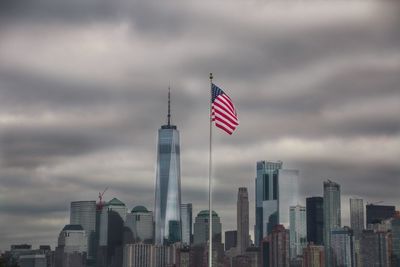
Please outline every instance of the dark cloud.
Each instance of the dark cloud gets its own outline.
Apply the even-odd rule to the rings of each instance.
[[[59,232],[68,220],[69,202],[76,200],[95,200],[99,191],[109,186],[105,199],[119,197],[130,208],[141,204],[153,210],[154,186],[154,172],[157,128],[166,121],[166,98],[168,83],[172,86],[173,121],[181,131],[182,157],[182,201],[194,203],[194,214],[207,207],[207,165],[209,85],[208,72],[214,72],[216,82],[231,95],[239,111],[240,126],[235,134],[229,138],[216,131],[214,135],[215,177],[215,209],[221,217],[224,230],[235,229],[237,187],[248,186],[250,201],[250,226],[254,223],[254,193],[255,161],[260,160],[283,160],[287,168],[297,168],[301,171],[300,187],[302,204],[306,196],[322,195],[322,182],[329,178],[342,184],[344,225],[348,220],[348,196],[357,195],[370,202],[377,201],[399,205],[398,192],[400,170],[395,159],[400,157],[399,80],[400,35],[398,30],[400,23],[398,4],[372,2],[332,3],[313,2],[299,5],[294,3],[187,3],[179,2],[157,3],[137,1],[39,1],[1,1],[0,6],[0,152],[0,249],[7,249],[9,244],[21,242],[55,244]]]

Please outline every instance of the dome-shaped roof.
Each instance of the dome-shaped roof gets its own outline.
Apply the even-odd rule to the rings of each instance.
[[[202,217],[209,217],[209,211],[207,210],[203,210],[199,212],[197,216]],[[218,217],[218,215],[213,209],[212,214],[213,217]]]
[[[140,206],[135,206],[132,210],[131,212],[133,213],[137,212],[141,212],[145,213],[149,212],[146,207],[139,205]]]
[[[123,202],[116,198],[113,198],[113,199],[109,201],[106,205],[108,206],[112,205],[110,206],[125,206],[125,204]]]

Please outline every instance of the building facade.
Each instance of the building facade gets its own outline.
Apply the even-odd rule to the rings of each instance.
[[[86,232],[81,225],[65,225],[59,235],[58,240],[58,245],[55,252],[55,266],[60,267],[68,267],[73,266],[82,267],[86,266],[87,254],[87,237]]]
[[[324,182],[323,187],[324,185],[324,236],[325,256],[326,266],[329,267],[333,266],[331,251],[332,251],[331,242],[331,231],[334,229],[341,228],[341,216],[340,189],[340,185],[329,180]]]
[[[324,267],[325,265],[325,251],[324,246],[318,245],[308,244],[303,250],[303,267]]]
[[[395,215],[395,206],[380,205],[368,204],[366,206],[366,219],[367,227],[370,227],[371,224],[381,223],[384,220],[391,218]]]
[[[75,201],[70,203],[70,224],[77,225],[81,225],[86,232],[88,245],[87,244],[88,250],[88,256],[87,254],[88,259],[94,259],[96,255],[95,254],[95,239],[96,217],[96,201]]]
[[[190,245],[192,242],[192,232],[193,234],[192,228],[193,222],[192,207],[192,203],[189,203],[185,204],[181,204],[181,217],[182,237],[182,243],[185,245]]]
[[[256,246],[259,246],[262,239],[272,232],[273,227],[278,224],[282,224],[287,227],[289,226],[289,207],[297,204],[298,200],[298,184],[299,170],[290,170],[282,168],[283,164],[282,162],[276,162],[258,161],[256,167],[257,176],[255,180],[256,204],[256,222],[254,231],[255,235],[255,242]]]
[[[298,257],[296,256],[301,256],[303,252],[303,248],[307,245],[307,232],[306,211],[306,207],[300,206],[301,205],[290,206],[290,251],[291,259]]]
[[[282,267],[289,267],[290,260],[289,243],[289,230],[285,229],[284,225],[276,225],[269,236],[269,263],[271,267],[277,266]]]
[[[391,246],[390,242],[391,240],[389,232],[369,230],[364,230],[361,236],[360,243],[360,266],[372,266],[387,267],[391,266],[390,263],[390,246]]]
[[[354,246],[353,231],[347,227],[339,228],[331,230],[331,248],[332,266],[355,266],[355,259]]]
[[[249,204],[247,188],[242,187],[238,189],[237,210],[237,251],[240,255],[244,255],[244,254],[249,246]]]
[[[354,237],[355,240],[359,240],[363,230],[364,230],[364,209],[363,200],[361,199],[356,199],[350,198],[350,224],[353,231]]]
[[[195,219],[194,228],[194,240],[193,244],[196,245],[202,245],[206,244],[209,239],[209,212],[208,210],[204,210],[199,212]],[[213,242],[220,243],[221,243],[221,231],[222,227],[219,216],[218,215],[214,210],[212,213],[212,230]]]
[[[161,245],[169,241],[170,237],[174,239],[178,236],[180,241],[181,229],[180,225],[181,219],[180,213],[181,203],[181,179],[180,156],[180,147],[179,132],[176,126],[170,124],[170,95],[169,93],[168,102],[168,119],[167,124],[162,126],[158,131],[157,161],[156,176],[155,203],[155,243]],[[178,229],[173,229],[175,232],[170,231],[169,225],[175,225],[179,224]]]
[[[237,246],[237,232],[236,230],[233,230],[229,231],[225,231],[225,250],[227,251],[232,248]]]
[[[125,226],[129,228],[132,234],[133,242],[153,242],[153,213],[147,210],[147,208],[143,206],[135,206],[126,216]]]
[[[323,197],[311,197],[306,199],[307,227],[307,241],[312,243],[316,245],[323,245],[323,227],[324,223],[323,208]]]

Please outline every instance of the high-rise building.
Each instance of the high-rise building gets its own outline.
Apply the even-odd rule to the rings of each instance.
[[[364,211],[363,200],[361,199],[356,199],[350,198],[350,221],[351,227],[353,231],[354,237],[355,240],[359,240],[362,232],[364,229]]]
[[[180,224],[181,218],[180,214],[181,198],[180,146],[179,133],[176,126],[171,124],[170,105],[170,93],[168,93],[168,117],[167,124],[162,126],[158,131],[157,165],[156,176],[155,203],[155,243],[160,245],[169,240],[170,236],[174,238],[181,235],[181,231],[179,226],[178,232],[171,232],[169,228],[171,224],[170,221],[173,221],[172,225],[176,226],[176,222]]]
[[[81,225],[86,232],[87,238],[88,256],[87,254],[88,259],[94,259],[96,255],[95,254],[95,238],[96,216],[96,201],[75,201],[70,203],[70,224],[77,225]]]
[[[236,230],[232,230],[230,231],[225,231],[225,249],[226,251],[233,247],[236,247],[237,245],[237,232]]]
[[[127,210],[126,205],[117,198],[113,198],[113,199],[106,203],[102,208],[100,216],[100,223],[99,230],[100,228],[99,239],[99,246],[97,252],[97,256],[96,263],[97,267],[108,267],[112,262],[116,266],[122,265],[123,247],[123,241],[124,225],[126,218]]]
[[[309,244],[303,250],[303,267],[324,267],[325,265],[325,251],[324,246]]]
[[[363,230],[360,241],[360,254],[361,252],[360,259],[361,259],[360,266],[371,266],[390,267],[390,232],[383,232],[378,231],[378,232],[371,230]]]
[[[131,232],[133,241],[136,242],[144,241],[145,242],[151,242],[153,239],[153,213],[147,210],[147,208],[143,206],[136,206],[126,216],[125,226],[129,228]]]
[[[289,267],[290,258],[289,247],[289,230],[286,230],[283,225],[276,225],[269,236],[270,247],[269,260],[269,266]]]
[[[192,208],[192,203],[188,203],[186,204],[181,204],[181,217],[182,237],[182,243],[188,245],[192,244],[192,227],[193,223]]]
[[[393,217],[395,214],[395,206],[380,205],[368,204],[366,206],[366,218],[367,228],[368,228],[370,224],[374,224],[379,223],[384,220]]]
[[[397,214],[391,221],[391,225],[392,243],[392,266],[400,266],[400,214]]]
[[[204,210],[199,212],[195,219],[194,228],[194,245],[203,245],[208,241],[209,237],[209,212],[208,210]],[[214,211],[212,213],[212,230],[213,242],[217,243],[221,243],[221,228],[222,228],[218,214]]]
[[[249,246],[249,204],[247,188],[243,187],[238,189],[237,210],[237,250],[238,254],[243,255]]]
[[[67,267],[71,266],[84,267],[86,262],[87,254],[87,237],[86,232],[81,225],[66,225],[59,234],[58,243],[55,254],[55,266],[60,267]]]
[[[340,185],[329,180],[324,182],[323,186],[324,186],[324,237],[325,255],[326,267],[334,266],[332,264],[331,249],[331,230],[341,227],[341,219],[340,196]]]
[[[339,228],[331,230],[331,247],[332,255],[331,253],[332,261],[332,266],[355,266],[355,259],[353,233],[351,229],[347,227]]]
[[[307,241],[312,243],[316,245],[323,245],[323,219],[324,221],[323,212],[323,197],[310,197],[306,199],[307,224]]]
[[[306,223],[306,208],[300,205],[290,206],[290,255],[291,259],[295,258],[302,255],[303,249],[307,244],[307,238],[306,234],[307,230]]]
[[[298,184],[299,170],[282,169],[283,162],[276,162],[259,161],[256,166],[257,176],[255,180],[256,202],[256,222],[254,231],[255,233],[255,243],[258,247],[262,239],[272,232],[273,227],[278,224],[282,224],[287,227],[289,226],[289,207],[298,204]]]

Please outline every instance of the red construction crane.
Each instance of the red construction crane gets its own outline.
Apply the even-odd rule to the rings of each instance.
[[[103,201],[103,197],[104,193],[108,190],[108,185],[102,193],[100,191],[98,197],[99,198],[99,202],[97,204],[97,210],[102,210],[103,207],[105,202]]]

